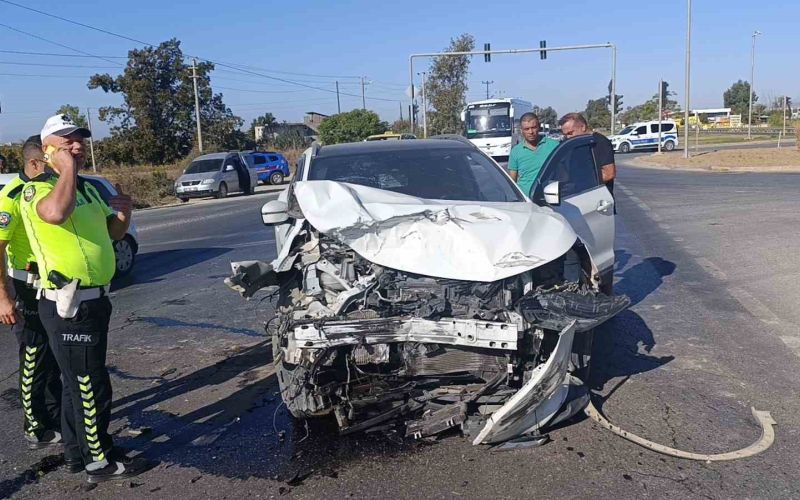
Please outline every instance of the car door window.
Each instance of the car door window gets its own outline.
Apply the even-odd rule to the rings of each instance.
[[[654,134],[656,134],[658,133],[659,125],[657,124],[651,124],[650,127],[650,132]]]
[[[253,155],[253,161],[254,165],[261,165],[266,163],[266,158],[262,155]]]
[[[596,188],[599,184],[596,166],[591,144],[586,144],[572,147],[568,145],[557,150],[537,183],[537,195],[532,199],[536,200],[541,197],[541,192],[545,186],[552,182],[559,181],[561,196],[564,198]]]
[[[272,155],[271,154],[268,158],[270,162],[278,162],[279,160],[280,159],[276,156]]]
[[[662,124],[662,132],[671,132],[674,130],[675,126],[674,124]]]
[[[647,127],[645,126],[641,126],[636,129],[636,133],[639,135],[645,135],[647,132]]]

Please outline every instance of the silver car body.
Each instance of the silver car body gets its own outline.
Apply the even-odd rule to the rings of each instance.
[[[175,183],[176,196],[180,198],[215,196],[220,192],[220,186],[224,183],[228,193],[243,192],[247,189],[240,185],[240,172],[245,172],[250,180],[249,194],[253,192],[257,183],[257,174],[249,168],[245,159],[240,152],[230,152],[228,153],[214,153],[203,155],[194,159],[187,170],[196,162],[205,160],[218,162],[220,166],[212,171],[197,173],[185,173],[178,178]]]

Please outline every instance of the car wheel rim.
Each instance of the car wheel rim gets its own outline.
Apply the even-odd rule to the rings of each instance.
[[[115,248],[116,266],[118,271],[124,271],[131,267],[133,258],[133,252],[130,244],[126,240],[122,240],[115,243],[114,248]]]

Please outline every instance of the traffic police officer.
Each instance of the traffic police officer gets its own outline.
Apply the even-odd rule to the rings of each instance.
[[[150,466],[144,459],[130,459],[115,452],[108,428],[110,419],[112,393],[106,361],[108,327],[112,308],[106,291],[115,271],[115,256],[111,240],[124,238],[131,220],[132,199],[121,193],[106,204],[92,185],[77,175],[86,162],[84,139],[90,136],[89,130],[76,126],[66,115],[57,115],[48,119],[40,133],[46,160],[55,172],[42,174],[25,184],[20,205],[23,219],[39,267],[42,289],[39,305],[40,318],[47,332],[51,347],[63,375],[62,430],[66,465],[74,472],[84,465],[90,483],[133,477]]]
[[[19,343],[19,377],[20,397],[24,414],[24,433],[30,449],[38,449],[61,443],[61,425],[60,414],[62,389],[59,369],[48,344],[47,335],[39,318],[37,292],[34,286],[36,279],[36,263],[20,215],[19,205],[24,184],[44,171],[44,163],[39,135],[29,138],[23,146],[24,170],[0,191],[0,255],[5,249],[7,260],[0,256],[0,323],[11,325]],[[10,277],[13,290],[13,296],[6,287],[6,276]],[[15,304],[11,297],[16,297]]]

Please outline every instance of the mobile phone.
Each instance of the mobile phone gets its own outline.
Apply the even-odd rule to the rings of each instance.
[[[50,166],[53,167],[52,158],[52,157],[57,150],[57,148],[56,147],[52,145],[48,145],[45,150],[43,157],[44,161]]]

